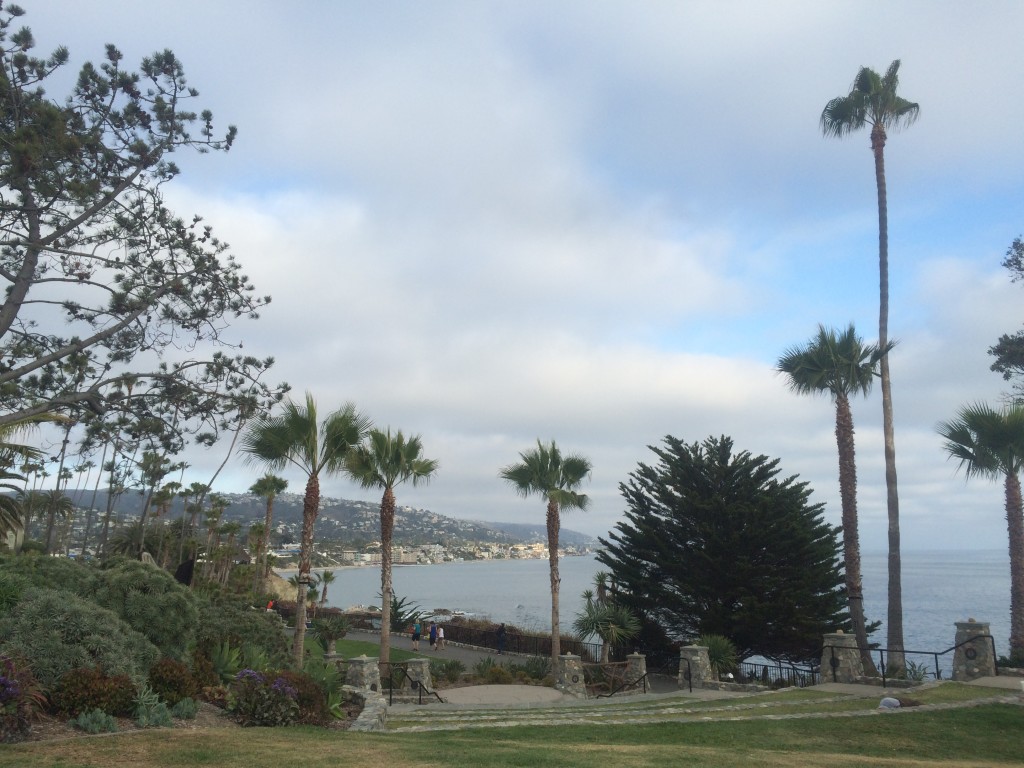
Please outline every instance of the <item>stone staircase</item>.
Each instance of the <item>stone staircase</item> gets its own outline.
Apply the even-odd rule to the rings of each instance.
[[[653,697],[638,701],[636,696],[630,699],[583,702],[549,707],[487,708],[460,708],[437,705],[428,707],[403,705],[390,708],[384,729],[391,732],[450,731],[477,728],[501,728],[521,726],[608,725],[810,718],[876,716],[968,707],[996,703],[1022,704],[1022,696],[1000,695],[961,702],[925,705],[898,710],[878,710],[876,697],[810,694],[806,698],[761,696],[740,700],[702,702],[682,697]]]

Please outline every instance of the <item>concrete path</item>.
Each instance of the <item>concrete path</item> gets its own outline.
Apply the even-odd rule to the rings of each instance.
[[[431,707],[471,710],[500,707],[523,708],[580,705],[579,700],[548,687],[524,685],[478,685],[458,688],[445,688],[438,691],[448,704],[435,704]],[[751,694],[700,689],[691,692],[680,688],[673,677],[652,674],[649,678],[651,689],[650,693],[628,696],[630,702],[689,699],[696,701],[724,700],[742,698]],[[528,657],[524,655],[508,654],[499,655],[495,650],[448,643],[444,650],[431,651],[428,640],[421,640],[418,656],[430,659],[456,659],[464,663],[468,672],[483,659],[490,658],[497,663],[519,662]],[[907,689],[855,684],[823,683],[811,689],[841,695],[880,699],[885,696],[913,695]],[[978,679],[968,684],[983,687],[1024,692],[1024,679],[1003,675]],[[347,638],[379,644],[379,633],[363,630],[350,630]],[[408,635],[392,634],[392,647],[412,652],[411,641]],[[622,697],[586,700],[589,706],[622,703]]]

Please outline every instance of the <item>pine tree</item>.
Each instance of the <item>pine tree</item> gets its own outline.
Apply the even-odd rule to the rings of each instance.
[[[732,439],[724,436],[689,444],[667,435],[663,447],[650,446],[659,461],[653,466],[641,463],[620,488],[627,503],[626,518],[603,540],[598,559],[610,569],[623,601],[650,622],[662,627],[670,638],[690,642],[702,635],[723,635],[734,642],[742,659],[754,655],[801,662],[818,655],[824,632],[850,629],[839,562],[841,545],[837,528],[822,520],[823,505],[810,503],[811,489],[795,477],[780,478],[779,460],[733,451]]]

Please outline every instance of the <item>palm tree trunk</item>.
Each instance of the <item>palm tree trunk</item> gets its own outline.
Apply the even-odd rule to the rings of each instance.
[[[264,530],[260,538],[260,549],[257,567],[257,577],[259,581],[260,588],[266,590],[267,565],[268,557],[270,528],[272,524],[274,496],[268,496],[266,505],[264,526]]]
[[[1024,660],[1024,504],[1019,476],[1014,472],[1006,474],[1005,483],[1005,506],[1007,518],[1011,576],[1010,627],[1010,658],[1016,660]]]
[[[863,591],[859,537],[859,526],[856,495],[857,487],[854,430],[848,397],[839,392],[836,396],[836,432],[839,462],[839,478],[842,512],[844,559],[844,568],[850,615],[865,674],[871,676],[877,676],[877,670],[873,662],[868,645],[863,599]]]
[[[108,445],[105,441],[104,445],[96,481],[93,490],[88,513],[85,532],[82,544],[81,556],[83,561],[85,560],[87,546],[93,518],[96,512],[95,507],[98,490],[103,474],[103,468],[107,451]]]
[[[553,669],[557,669],[557,665],[560,654],[559,599],[560,580],[558,554],[560,522],[559,507],[555,501],[549,499],[546,516],[549,557],[550,584],[552,604],[551,615],[551,652]]]
[[[887,629],[888,665],[890,673],[899,673],[905,669],[901,573],[901,550],[893,417],[889,356],[884,354],[880,362],[880,378],[882,397],[884,449],[888,521],[888,598]],[[887,199],[884,158],[886,136],[883,125],[876,123],[871,132],[871,143],[875,164],[879,227],[879,349],[885,349],[888,343],[888,306],[889,300],[888,263]]]
[[[382,595],[381,620],[381,632],[379,662],[384,665],[390,661],[390,635],[392,584],[392,546],[395,511],[395,502],[394,491],[390,488],[386,488],[382,498],[380,514],[381,520],[381,573]]]
[[[306,486],[303,507],[303,528],[300,551],[299,574],[299,583],[297,588],[295,633],[293,643],[293,656],[298,669],[302,669],[304,658],[304,645],[306,614],[306,593],[310,579],[314,526],[319,504],[319,483],[317,475],[310,473]]]

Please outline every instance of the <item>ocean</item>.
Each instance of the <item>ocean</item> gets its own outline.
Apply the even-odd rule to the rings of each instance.
[[[971,618],[989,623],[999,655],[1007,654],[1009,630],[1009,560],[1007,550],[964,550],[956,551],[909,551],[902,556],[905,649],[909,651],[938,652],[954,645],[955,622]],[[448,609],[540,631],[550,630],[550,590],[547,560],[496,560],[461,562],[420,566],[395,566],[393,575],[394,593],[427,611]],[[567,631],[582,604],[581,592],[592,587],[594,574],[603,568],[593,555],[560,559],[560,622]],[[379,605],[380,581],[379,567],[335,569],[336,580],[329,588],[327,604],[338,607]],[[884,646],[887,597],[887,557],[884,552],[862,554],[866,613],[869,621],[881,620],[884,624],[870,639]],[[922,657],[915,660],[930,663],[930,659]]]

